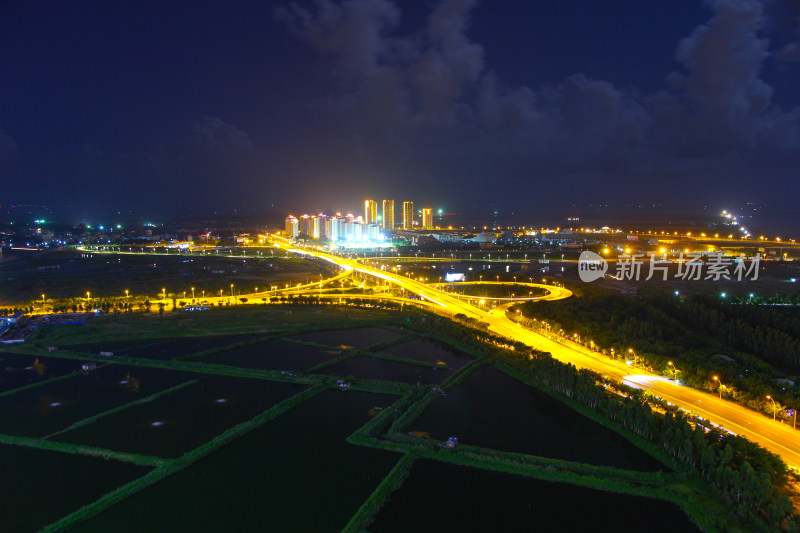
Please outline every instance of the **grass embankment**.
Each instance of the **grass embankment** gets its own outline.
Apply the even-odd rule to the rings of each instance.
[[[311,332],[329,331],[330,329],[305,328],[298,331],[288,332],[282,335],[282,340],[296,344],[327,350],[339,350],[352,349],[351,347],[333,346],[327,345],[313,341],[311,341],[287,337],[289,335],[293,335]]]
[[[35,388],[55,382],[70,378],[89,372],[94,371],[92,370],[87,371],[79,370],[70,373],[39,381],[0,393],[0,397],[3,397],[30,389]],[[106,366],[106,364],[102,364],[97,366],[95,370]]]
[[[46,533],[64,531],[94,516],[118,502],[169,476],[182,470],[219,448],[248,433],[319,393],[328,389],[328,385],[317,385],[295,395],[275,405],[253,418],[225,431],[216,437],[178,458],[166,462],[144,476],[126,484],[106,494],[98,499],[42,529],[39,533]]]
[[[429,368],[436,368],[447,369],[450,367],[446,364],[441,364],[434,362],[406,358],[384,353],[369,352],[368,356],[383,360],[424,367]]]
[[[674,471],[686,470],[673,459],[673,457],[664,452],[664,450],[651,441],[646,440],[625,428],[615,421],[603,416],[596,411],[564,395],[559,394],[548,388],[541,385],[507,361],[497,360],[495,365],[499,370],[529,386],[536,389],[553,398],[565,404],[569,407],[597,423],[619,434],[634,445],[652,456]]]
[[[80,328],[49,326],[39,328],[27,342],[43,346],[60,346],[111,341],[182,338],[261,333],[279,333],[301,325],[308,326],[309,330],[386,324],[394,318],[392,314],[382,311],[369,309],[343,308],[328,316],[318,308],[294,306],[289,309],[278,306],[241,306],[237,307],[222,307],[203,312],[188,313],[184,312],[168,312],[161,316],[156,313],[128,313],[93,316],[87,315],[87,322]]]
[[[442,450],[436,441],[409,436],[401,433],[437,396],[428,388],[375,380],[356,380],[352,389],[404,395],[390,407],[382,411],[361,428],[348,437],[348,442],[441,461],[599,489],[658,498],[678,504],[706,531],[735,531],[737,527],[721,499],[697,473],[697,466],[678,468],[676,473],[636,472],[463,445],[453,450]],[[396,323],[410,325],[427,336],[443,341],[477,358],[457,371],[439,386],[451,390],[482,365],[492,363],[528,385],[536,387],[622,435],[668,464],[676,465],[684,456],[663,457],[666,453],[679,454],[681,439],[674,435],[673,442],[656,442],[651,439],[652,433],[639,438],[632,434],[637,428],[660,423],[660,419],[631,399],[611,397],[596,384],[596,378],[518,347],[516,351],[507,350],[502,340],[422,312],[404,313]],[[254,418],[224,432],[207,443],[177,459],[167,461],[150,473],[118,489],[50,526],[45,531],[61,531],[99,512],[123,498],[183,468],[320,391],[335,386],[335,376],[291,377],[274,372],[187,361],[142,359],[126,357],[89,357],[85,354],[58,351],[48,356],[146,366],[175,370],[299,383],[314,383],[313,387],[280,403]],[[365,519],[375,515],[393,486],[402,480],[393,468],[390,478],[379,485],[380,490],[368,499],[350,523],[361,528]],[[632,413],[628,420],[598,406],[615,404]],[[40,346],[14,347],[22,353],[44,355]],[[63,444],[29,438],[36,447],[61,446]],[[362,350],[350,350],[341,357],[348,358],[368,354]],[[681,424],[673,423],[681,435],[686,432]],[[759,530],[764,525],[752,522],[751,530]],[[521,364],[533,361],[539,364],[528,368]],[[707,452],[717,454],[716,448],[708,447]]]
[[[201,359],[213,355],[246,347],[268,342],[282,337],[286,333],[281,332],[246,340],[235,342],[222,346],[211,348],[188,354],[174,359],[184,361],[196,359]]]
[[[104,356],[60,350],[47,355],[54,357],[76,360],[117,364],[205,374],[233,377],[247,378],[294,383],[307,384],[316,383],[320,380],[313,377],[295,376],[286,375],[277,370],[269,370],[251,369],[226,365],[205,363],[190,361],[145,359],[136,357],[120,356]],[[30,355],[42,355],[36,347],[23,345],[14,347],[14,350],[8,352]]]
[[[349,436],[347,440],[352,444],[411,454],[417,457],[523,476],[554,482],[564,482],[594,489],[661,499],[678,505],[707,531],[735,531],[723,518],[727,513],[715,498],[703,496],[704,487],[694,482],[684,473],[642,472],[599,466],[465,445],[452,450],[442,450],[436,441],[418,438],[398,432],[419,415],[437,395],[421,390],[413,390]],[[365,509],[373,519],[378,510],[372,507],[379,501],[385,501],[385,493],[370,499],[370,505]],[[363,515],[350,521],[349,526],[365,528],[368,524]],[[385,482],[394,489],[396,480],[393,476]],[[385,432],[384,438],[379,437]]]
[[[465,365],[459,369],[441,383],[440,388],[447,390],[453,389],[460,384],[483,365],[488,363],[482,359],[478,359]]]
[[[271,333],[262,337],[240,341],[186,355],[176,359],[181,360],[201,359],[208,356],[254,345],[261,344],[274,340],[280,340],[327,350],[338,349],[338,347],[333,347],[315,342],[291,338],[289,336],[312,332],[323,331],[331,329],[349,329],[355,327],[372,326],[376,325],[374,319],[354,324],[347,322],[346,327],[332,328],[328,327],[329,323],[324,325],[324,329],[320,329],[317,324],[304,324],[289,326]],[[382,324],[385,320],[380,320],[378,325]]]
[[[133,401],[90,417],[80,420],[61,430],[48,435],[42,438],[48,439],[75,429],[85,426],[105,417],[109,416],[132,407],[151,402],[160,397],[182,389],[193,384],[198,383],[198,380],[190,380],[175,386],[158,392],[143,398],[138,399]]]
[[[745,529],[732,516],[731,512],[710,487],[685,465],[675,473],[627,471],[611,467],[598,466],[462,445],[454,450],[443,450],[438,447],[438,442],[414,437],[402,433],[403,429],[424,410],[437,395],[428,391],[414,390],[396,403],[393,409],[384,411],[359,431],[349,437],[349,442],[398,452],[416,453],[418,457],[450,462],[455,464],[499,471],[551,481],[571,483],[591,488],[660,499],[679,505],[703,531],[770,530],[760,521],[749,523]],[[544,384],[534,383],[523,373],[505,367],[506,371],[530,386],[535,386],[611,429],[624,435],[636,445],[642,447],[667,464],[676,465],[656,444],[637,437],[614,421],[605,419],[602,414],[580,404],[562,391],[547,388]],[[462,336],[466,344],[473,343],[469,352],[481,358],[469,368],[450,377],[451,382],[441,384],[453,387],[462,381],[481,364],[510,362],[518,354],[507,351],[489,341],[470,341],[470,336]],[[439,335],[434,335],[441,340],[448,340]]]
[[[382,507],[393,491],[400,487],[405,479],[409,474],[414,462],[415,458],[414,454],[408,453],[401,458],[370,495],[353,516],[346,526],[342,530],[343,533],[358,533],[365,532],[367,527],[374,521]]]
[[[718,497],[712,495],[712,491],[706,482],[702,480],[686,465],[680,463],[658,443],[641,437],[623,426],[617,421],[609,418],[566,395],[557,392],[539,383],[516,367],[511,361],[498,359],[495,364],[500,370],[520,381],[560,401],[576,411],[620,435],[637,447],[641,449],[672,469],[679,474],[665,481],[663,494],[652,496],[678,504],[704,531],[729,531],[738,529],[745,531],[739,524],[725,518],[729,515],[729,510]],[[751,522],[747,527],[758,528],[765,525],[759,522]]]
[[[392,421],[386,432],[386,437],[392,440],[398,441],[402,441],[405,436],[403,432],[408,425],[420,415],[428,406],[433,401],[438,397],[437,393],[433,392],[428,388],[415,388],[409,397],[405,399],[405,404],[403,408],[403,412],[398,414]],[[481,360],[476,360],[466,365],[447,378],[439,387],[443,389],[448,390],[460,383],[486,362]],[[370,434],[372,437],[377,435]],[[396,409],[392,411],[397,413]]]
[[[413,387],[406,383],[377,380],[368,380],[360,379],[351,384],[351,390],[361,392],[397,395],[404,395]],[[335,377],[331,377],[331,381],[335,381]]]
[[[115,451],[97,447],[76,444],[56,442],[30,437],[20,437],[0,434],[0,444],[5,444],[23,446],[53,451],[83,455],[131,463],[144,466],[161,466],[169,460],[163,458]]]
[[[408,333],[396,338],[374,344],[367,347],[365,349],[373,352],[384,349],[391,346],[409,341],[414,339],[419,336],[414,332],[412,333]],[[384,327],[383,329],[386,329],[393,332],[396,332],[396,330]]]
[[[359,356],[369,356],[370,354],[361,350],[356,349],[352,350],[346,350],[339,356],[323,362],[306,369],[305,374],[313,374],[325,368],[333,366],[342,362]]]
[[[412,403],[426,392],[416,388],[410,390],[390,406],[384,409],[369,421],[347,437],[347,442],[357,445],[387,449],[391,449],[392,443],[378,439],[400,415],[405,412]],[[400,450],[399,446],[393,449]]]

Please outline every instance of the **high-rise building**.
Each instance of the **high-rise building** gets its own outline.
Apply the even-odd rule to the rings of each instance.
[[[433,228],[433,215],[432,208],[422,208],[422,228],[428,230]]]
[[[365,211],[364,224],[372,224],[377,223],[377,202],[373,200],[365,200]]]
[[[388,200],[384,199],[382,202],[382,228],[385,230],[390,230],[394,229],[394,200]]]
[[[414,209],[414,203],[410,201],[404,201],[403,204],[403,229],[408,230],[413,229]]]
[[[313,237],[313,225],[312,220],[310,216],[305,214],[300,217],[299,222],[299,234],[303,235],[307,238]]]
[[[289,238],[297,238],[299,231],[299,223],[297,218],[291,215],[286,218],[285,225],[285,231]]]
[[[311,235],[313,239],[321,239],[325,237],[325,215],[321,215],[317,216],[312,216],[312,225],[311,227],[312,231]]]

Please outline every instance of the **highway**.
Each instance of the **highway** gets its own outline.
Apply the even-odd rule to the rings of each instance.
[[[226,302],[237,303],[240,298],[247,298],[249,303],[257,303],[258,299],[280,294],[288,296],[302,294],[314,295],[326,299],[352,298],[371,299],[387,299],[403,303],[422,306],[449,317],[461,314],[487,323],[491,332],[551,354],[555,359],[597,372],[610,380],[642,388],[663,399],[703,418],[729,431],[746,437],[780,456],[793,468],[800,469],[800,434],[788,425],[771,419],[735,403],[721,400],[717,396],[684,386],[677,382],[637,369],[637,374],[624,362],[609,358],[587,348],[567,340],[526,329],[509,318],[505,312],[513,303],[509,301],[501,304],[488,312],[469,303],[481,300],[477,297],[455,295],[438,289],[435,284],[427,284],[409,277],[372,267],[364,263],[375,258],[349,258],[326,253],[317,248],[300,248],[290,241],[274,235],[274,243],[290,252],[331,262],[342,268],[343,272],[333,278],[277,290],[227,297],[205,297],[208,301],[220,305]],[[324,285],[341,280],[356,272],[383,280],[418,296],[422,301],[388,293],[360,294],[335,293],[335,288],[325,290]],[[515,302],[528,299],[553,300],[570,297],[572,293],[567,289],[551,285],[516,283],[522,285],[548,290],[547,295],[530,298],[515,298]],[[171,300],[161,300],[167,307],[171,307]],[[426,257],[415,260],[426,261]]]
[[[319,258],[336,263],[344,268],[389,281],[425,299],[435,312],[450,316],[463,314],[489,324],[489,331],[549,353],[556,359],[595,371],[611,380],[638,387],[703,418],[729,431],[746,437],[782,457],[790,467],[800,468],[800,434],[788,425],[771,419],[735,403],[721,400],[717,396],[684,386],[674,381],[643,371],[634,375],[626,363],[612,359],[574,343],[558,340],[523,327],[507,317],[505,311],[512,303],[507,303],[487,312],[472,305],[465,299],[458,298],[431,285],[401,275],[364,265],[362,260],[356,260],[316,251],[308,251],[294,248],[290,251]],[[536,284],[551,291],[541,299],[556,299],[569,297],[571,292],[563,288]]]

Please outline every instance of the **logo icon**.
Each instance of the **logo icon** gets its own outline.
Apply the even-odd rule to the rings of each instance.
[[[579,278],[584,282],[591,282],[601,278],[605,275],[608,270],[608,264],[604,258],[594,252],[588,251],[584,251],[579,255],[578,268]]]

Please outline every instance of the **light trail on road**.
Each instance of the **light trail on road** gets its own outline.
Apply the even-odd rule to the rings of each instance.
[[[342,268],[343,272],[335,277],[275,291],[237,295],[242,298],[252,298],[260,294],[279,293],[296,295],[305,292],[326,299],[384,299],[423,307],[452,318],[459,313],[486,323],[491,332],[514,341],[519,341],[537,350],[550,353],[555,359],[594,371],[607,379],[644,389],[654,395],[733,433],[744,436],[780,456],[791,467],[800,469],[800,434],[788,425],[771,419],[738,404],[719,399],[716,395],[703,392],[647,372],[632,374],[628,365],[566,340],[560,341],[555,337],[522,327],[507,316],[505,311],[514,303],[509,302],[487,312],[470,304],[466,299],[477,300],[481,298],[465,295],[462,299],[412,278],[374,268],[363,263],[376,258],[348,258],[327,253],[320,250],[305,250],[278,236],[270,236],[278,242],[277,246],[297,254],[330,262]],[[322,293],[319,288],[325,284],[351,276],[354,272],[386,281],[422,298],[418,300],[385,293],[368,295]],[[512,284],[531,286],[548,290],[548,294],[537,298],[540,300],[556,300],[571,297],[572,293],[567,289],[550,285],[516,283]],[[236,303],[235,297],[208,297],[204,298],[219,305],[224,301]],[[82,251],[94,253],[131,253],[116,251],[95,251],[83,248]],[[414,258],[423,262],[427,258]],[[166,306],[169,300],[161,300]]]
[[[735,403],[721,400],[714,395],[690,388],[647,372],[633,375],[628,365],[568,341],[558,342],[546,335],[524,328],[506,316],[505,310],[511,303],[496,308],[492,311],[486,312],[428,284],[406,277],[377,269],[363,264],[364,259],[351,259],[315,251],[315,256],[334,262],[344,268],[350,267],[363,274],[373,276],[401,286],[405,289],[428,299],[436,298],[440,307],[433,308],[438,312],[451,317],[460,314],[487,323],[491,332],[515,341],[521,342],[535,349],[550,353],[555,359],[591,370],[611,380],[641,388],[728,431],[744,436],[780,456],[792,468],[800,468],[800,435],[788,425],[775,421]],[[545,285],[539,286],[551,290],[550,295],[539,298],[552,300],[570,297],[572,293],[567,289]]]

